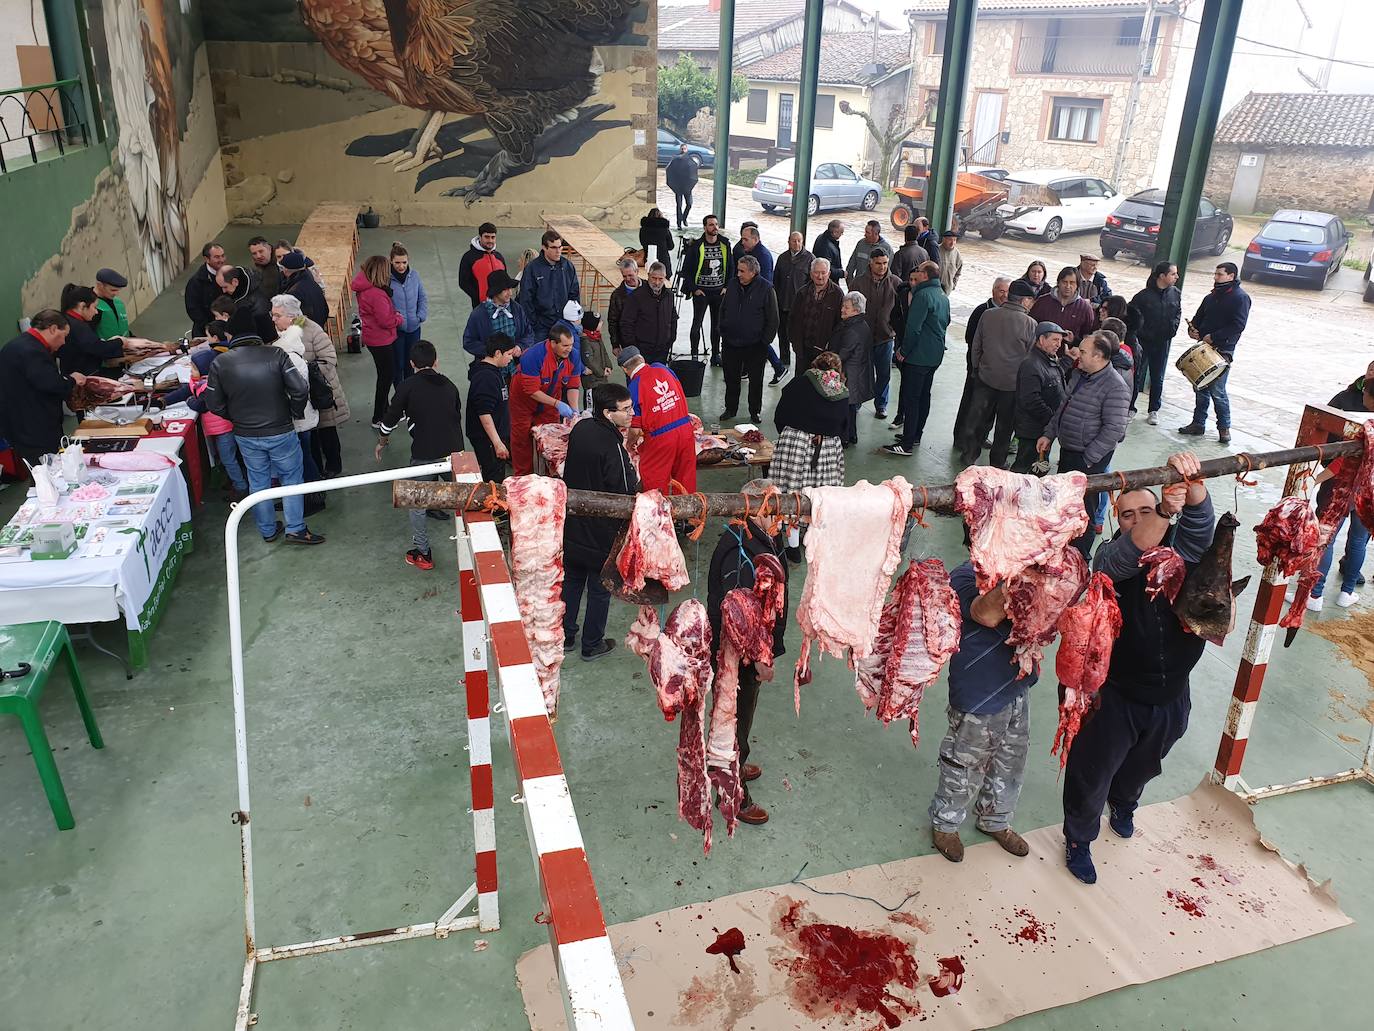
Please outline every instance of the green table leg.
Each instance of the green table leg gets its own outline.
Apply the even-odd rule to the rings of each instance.
[[[74,820],[60,776],[52,756],[50,745],[37,710],[31,703],[25,701],[17,710],[41,780],[59,830],[67,830],[74,828]]]
[[[144,670],[148,667],[147,638],[143,632],[129,630],[128,634],[130,665],[133,670],[138,671]]]
[[[87,697],[72,643],[64,627],[60,645],[74,692],[90,742],[95,749],[103,748],[103,741]]]

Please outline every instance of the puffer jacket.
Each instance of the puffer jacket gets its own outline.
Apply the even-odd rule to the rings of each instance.
[[[247,335],[232,340],[228,351],[218,357],[210,367],[207,386],[202,396],[208,410],[232,422],[236,436],[267,437],[294,432],[293,419],[303,417],[308,399],[308,381],[296,369],[287,353],[280,348],[264,345],[259,336]]]
[[[279,348],[287,353],[296,372],[308,382],[309,375],[302,332],[300,325],[290,325],[284,332],[280,333],[272,346]],[[319,413],[307,397],[303,415],[292,420],[295,432],[301,433],[313,430],[319,424]]]
[[[1065,385],[1063,368],[1057,356],[1051,356],[1034,346],[1018,367],[1013,425],[1014,435],[1022,438],[1037,439],[1045,433],[1046,428],[1062,405],[1065,397]]]
[[[670,276],[672,269],[672,256],[674,249],[674,242],[669,221],[664,217],[655,217],[646,215],[640,219],[639,240],[647,255],[650,245],[657,249],[657,260],[664,262]]]
[[[842,318],[830,341],[829,349],[837,354],[841,359],[850,405],[859,405],[875,398],[875,377],[873,359],[873,337],[865,316],[856,315],[848,318]]]
[[[1138,310],[1143,318],[1136,336],[1142,344],[1158,346],[1173,340],[1181,321],[1181,293],[1175,285],[1160,289],[1151,284],[1135,294],[1129,303]]]
[[[368,347],[379,347],[393,344],[403,320],[387,291],[373,285],[363,272],[359,271],[351,282],[351,287],[357,298],[358,311],[361,321],[361,342]]]
[[[327,333],[316,323],[308,319],[299,320],[305,351],[305,360],[315,362],[331,389],[334,400],[334,407],[319,411],[319,428],[336,427],[347,423],[352,415],[338,372],[338,354],[334,343]]]
[[[1131,392],[1116,369],[1109,365],[1095,373],[1088,375],[1076,370],[1070,378],[1067,399],[1046,428],[1045,436],[1060,443],[1061,451],[1067,450],[1081,453],[1085,464],[1091,468],[1108,456],[1125,436]]]
[[[393,272],[391,282],[393,305],[402,317],[401,329],[407,332],[417,332],[428,317],[428,299],[423,283],[417,271],[411,266],[403,279]]]

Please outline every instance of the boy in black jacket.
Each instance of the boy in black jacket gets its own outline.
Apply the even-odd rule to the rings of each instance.
[[[485,343],[485,356],[474,361],[470,366],[468,399],[465,425],[467,437],[478,460],[483,480],[498,482],[505,479],[509,452],[510,428],[509,401],[509,366],[519,356],[521,348],[504,333],[493,333]]]
[[[463,449],[463,425],[459,392],[451,380],[437,371],[437,351],[432,343],[421,339],[412,348],[409,361],[416,374],[402,381],[381,421],[380,436],[375,452],[378,462],[402,416],[409,420],[412,464],[420,464],[441,461]],[[405,555],[406,562],[423,570],[432,570],[434,565],[425,520],[429,513],[413,508],[409,513],[414,545]],[[438,473],[417,479],[440,479]],[[448,514],[440,513],[436,518],[448,518]]]

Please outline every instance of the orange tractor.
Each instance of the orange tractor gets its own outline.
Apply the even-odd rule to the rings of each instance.
[[[953,209],[952,227],[961,237],[967,232],[977,231],[984,239],[995,240],[1004,234],[1008,222],[1047,203],[1054,203],[1053,199],[1040,196],[1043,187],[1001,181],[968,171],[960,171],[956,179]],[[924,175],[907,178],[904,185],[896,188],[899,200],[889,216],[894,229],[903,230],[924,210],[927,179]]]

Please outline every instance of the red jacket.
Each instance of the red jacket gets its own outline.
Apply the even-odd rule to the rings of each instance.
[[[633,402],[635,416],[631,425],[641,428],[648,438],[655,438],[690,423],[688,405],[680,382],[672,371],[662,364],[655,363],[644,366],[631,378],[628,388]]]
[[[368,347],[382,347],[393,343],[404,320],[395,307],[388,293],[372,284],[360,269],[352,281],[351,288],[356,295],[358,310],[361,320],[361,342]]]

